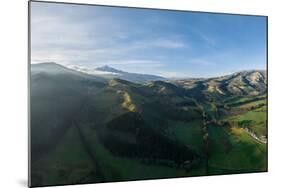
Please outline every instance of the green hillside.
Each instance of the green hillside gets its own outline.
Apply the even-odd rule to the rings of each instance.
[[[194,79],[170,81],[152,81],[144,83],[135,83],[119,79],[105,79],[71,70],[56,64],[49,63],[32,67],[31,82],[31,174],[32,186],[38,186],[80,183],[121,181],[141,179],[150,179],[170,177],[180,177],[232,173],[267,171],[267,131],[266,76],[264,71],[247,71],[213,79]]]

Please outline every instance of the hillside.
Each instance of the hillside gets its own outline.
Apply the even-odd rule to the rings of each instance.
[[[260,95],[265,93],[267,88],[267,76],[265,71],[244,71],[238,72],[233,74],[214,78],[204,79],[200,79],[178,80],[172,82],[177,85],[182,87],[189,91],[192,94],[196,95],[200,93],[206,97],[209,95],[213,97],[228,97],[232,95],[236,95],[240,96],[247,95],[255,96]]]
[[[31,156],[32,180],[34,186],[63,184],[68,182],[77,183],[82,183],[172,177],[178,177],[228,173],[237,173],[251,171],[264,171],[266,167],[266,140],[267,136],[266,113],[267,106],[266,101],[267,85],[265,71],[246,71],[216,78],[167,81],[155,80],[142,83],[115,78],[111,79],[74,70],[52,63],[31,65]]]

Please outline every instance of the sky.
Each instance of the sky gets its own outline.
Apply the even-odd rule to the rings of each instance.
[[[138,73],[151,74],[167,77],[211,77],[224,75],[243,70],[266,69],[266,17],[219,14],[179,11],[173,11],[95,6],[32,2],[31,7],[31,63],[53,62],[65,65],[79,65],[94,68],[106,65],[125,71]]]

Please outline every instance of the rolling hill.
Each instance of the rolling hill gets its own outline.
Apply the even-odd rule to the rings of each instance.
[[[225,173],[237,173],[253,171],[263,171],[267,169],[266,156],[267,129],[266,118],[267,79],[264,71],[245,71],[221,77],[205,79],[165,80],[150,78],[128,73],[108,67],[102,67],[97,71],[111,72],[116,74],[123,73],[130,77],[117,77],[111,78],[96,74],[90,74],[72,69],[53,63],[31,65],[31,158],[32,180],[33,186],[97,182],[120,181],[169,177],[179,177],[205,175]]]

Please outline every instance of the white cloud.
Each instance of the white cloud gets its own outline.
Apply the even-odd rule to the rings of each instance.
[[[155,52],[150,58],[151,63],[145,63],[147,58],[143,53],[147,51],[155,51],[163,49],[172,49],[188,48],[188,44],[184,43],[178,36],[154,37],[149,36],[144,28],[139,28],[136,24],[131,27],[130,22],[116,19],[109,14],[105,14],[95,9],[90,11],[86,9],[84,12],[79,11],[79,15],[75,9],[60,9],[60,11],[53,10],[52,7],[46,8],[42,8],[36,6],[32,8],[31,35],[31,48],[32,46],[31,56],[32,62],[54,62],[64,64],[86,64],[92,66],[109,63],[129,64],[136,65],[145,64],[145,66],[160,66],[159,62],[157,63],[152,59],[156,59],[160,54]],[[135,37],[142,32],[142,38]]]

